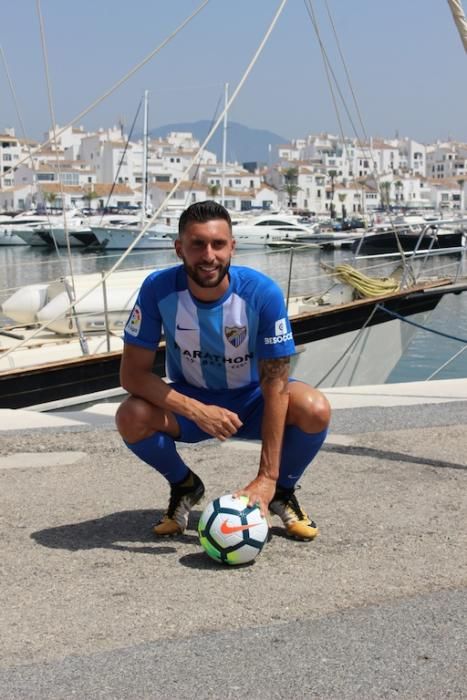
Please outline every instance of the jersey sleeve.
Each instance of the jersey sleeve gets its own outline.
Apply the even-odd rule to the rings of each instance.
[[[257,353],[259,359],[271,359],[279,357],[284,357],[292,355],[296,353],[290,322],[287,313],[284,299],[282,291],[278,285],[271,280],[267,287],[263,292],[259,319],[257,345]]]
[[[141,287],[136,301],[126,324],[124,331],[124,342],[152,350],[156,350],[161,336],[162,328],[162,322],[158,307],[158,300],[153,276],[149,276],[144,281]]]

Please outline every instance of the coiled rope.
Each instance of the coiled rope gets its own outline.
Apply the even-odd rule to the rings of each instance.
[[[353,286],[359,298],[368,298],[381,296],[399,291],[400,287],[400,282],[391,277],[377,278],[368,276],[359,271],[349,264],[342,264],[329,269],[330,273],[340,281]]]

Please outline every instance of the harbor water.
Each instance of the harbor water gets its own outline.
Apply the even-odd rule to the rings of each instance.
[[[413,336],[409,346],[388,379],[390,383],[425,380],[453,357],[457,353],[461,353],[436,375],[437,379],[467,377],[467,351],[461,352],[467,345],[467,293],[457,295],[447,294],[432,313],[425,325],[433,331],[451,336],[447,338],[426,330],[418,329]],[[60,250],[60,254],[46,248],[23,246],[0,246],[0,303],[20,287],[29,284],[56,280],[64,275],[94,273],[104,273],[111,269],[121,257],[118,251],[107,252],[74,248],[69,258],[66,250]],[[324,266],[333,266],[345,262],[353,263],[352,254],[345,250],[325,251],[316,248],[299,249],[293,251],[261,249],[236,252],[235,264],[252,266],[274,278],[281,285],[285,296],[292,296],[325,292],[332,284],[324,271]],[[146,268],[150,270],[177,264],[177,259],[173,250],[148,250],[132,252],[124,260],[119,269]],[[423,264],[424,275],[436,274],[444,276],[467,275],[467,263],[458,255],[428,257]],[[359,260],[357,267],[368,275],[378,277],[389,275],[398,263],[393,259],[373,259]],[[10,321],[0,315],[0,325],[6,325]]]

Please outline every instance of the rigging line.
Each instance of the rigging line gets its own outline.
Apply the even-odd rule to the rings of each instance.
[[[36,168],[30,143],[26,136],[26,133],[19,106],[15,89],[11,78],[3,49],[0,44],[0,52],[11,94],[12,94],[13,101],[20,128],[21,133],[25,142],[26,147],[28,151],[31,162],[31,167],[34,173]]]
[[[209,0],[203,0],[200,6],[189,16],[160,44],[135,66],[117,81],[104,93],[64,126],[57,131],[57,137],[85,116],[114,92],[131,77],[147,63],[169,43],[197,14],[208,4]],[[50,144],[53,139],[50,138],[32,150],[36,153]],[[11,169],[15,169],[27,160],[27,157],[19,161]]]
[[[449,359],[444,363],[436,370],[426,378],[426,382],[432,379],[437,375],[445,368],[453,362],[458,357],[464,352],[467,350],[467,345],[464,346],[464,347],[459,350]]]
[[[463,9],[462,4],[460,0],[448,0],[452,15],[457,28],[464,48],[467,53],[467,23]]]
[[[415,327],[420,329],[434,334],[448,339],[457,341],[467,345],[467,339],[465,339],[449,334],[431,328],[410,320],[394,311],[389,310],[382,304],[376,305],[383,311],[389,315],[400,320],[405,322]]]
[[[328,0],[324,0],[328,16],[333,32],[338,50],[343,66],[347,81],[353,100],[354,104],[363,134],[366,140],[368,140],[367,133],[363,121],[358,102],[350,75],[343,53],[331,12],[329,7]]]
[[[191,193],[201,165],[201,159],[197,164],[193,174],[191,178],[191,184],[189,194]],[[222,97],[222,93],[219,97],[213,116],[208,130],[209,131],[214,123],[221,103]]]
[[[78,318],[73,303],[76,297],[76,291],[73,267],[71,253],[71,248],[66,216],[64,188],[62,173],[59,161],[57,134],[56,133],[56,121],[53,101],[46,43],[45,38],[45,31],[41,7],[40,0],[36,0],[36,5],[40,29],[41,43],[43,55],[46,80],[48,101],[52,124],[54,142],[56,154],[56,159],[62,203],[63,219],[65,238],[67,244],[68,258],[71,280],[71,286],[64,277],[65,288],[68,295],[78,333],[81,350],[84,354],[89,354],[89,350],[87,342],[81,330]],[[50,231],[57,253],[61,259],[58,249],[58,245],[51,225]]]
[[[347,105],[347,103],[340,88],[340,86],[323,44],[321,40],[317,23],[313,9],[311,4],[311,0],[304,0],[318,39],[325,64],[329,69],[330,74],[332,75],[337,90],[359,146],[368,159],[373,163],[373,171],[376,172],[376,162],[371,143],[369,149],[368,148],[365,141],[360,138],[356,127]],[[337,117],[340,125],[342,124],[339,118],[337,105],[330,85],[331,94],[332,94]],[[343,147],[346,151],[345,140],[343,135],[341,126],[341,137],[343,140]],[[328,73],[328,69],[326,68],[329,86],[330,84]],[[307,8],[309,4],[310,9]]]
[[[46,81],[48,102],[52,125],[53,137],[53,142],[55,147],[56,159],[55,157],[59,181],[59,185],[62,202],[63,220],[65,236],[67,243],[69,259],[70,271],[72,281],[73,291],[75,286],[74,282],[73,267],[71,261],[71,253],[68,234],[65,207],[65,200],[62,173],[58,155],[58,142],[56,132],[56,123],[52,93],[50,77],[46,42],[45,37],[45,31],[41,9],[40,0],[36,0],[36,5],[40,30],[41,44],[43,56]],[[58,256],[61,260],[61,257],[52,227],[49,219],[50,233]]]
[[[338,122],[341,135],[343,151],[347,154],[346,140],[344,135],[342,123],[335,95],[330,78],[331,74],[337,90],[357,140],[364,153],[366,152],[366,144],[361,144],[356,128],[339,85],[337,78],[333,69],[321,38],[315,14],[313,8],[311,0],[305,0],[305,5],[307,9],[315,31],[321,51],[327,79],[333,102],[336,115]],[[382,186],[378,184],[379,175],[377,175],[377,165],[371,145],[370,144],[369,157],[373,166],[373,172],[379,191]],[[398,242],[399,253],[401,253],[401,247]],[[331,208],[335,205],[331,201]],[[404,261],[404,255],[400,256]],[[356,252],[354,257],[358,256]]]
[[[81,296],[75,303],[76,305],[104,283],[123,262],[146,232],[155,221],[170,199],[180,186],[184,178],[186,178],[192,166],[197,160],[221,122],[225,114],[230,108],[243,86],[257,61],[284,8],[287,0],[280,0],[279,5],[271,22],[265,34],[237,86],[221,112],[215,123],[196,153],[191,162],[186,168],[153,215],[143,227],[140,233],[135,238],[125,252],[106,274],[102,278],[102,279],[84,293]],[[37,335],[49,325],[60,318],[69,311],[72,305],[70,305],[65,311],[58,314],[52,319],[38,328],[26,339],[11,347],[3,356],[4,358],[23,345],[29,340]]]
[[[380,304],[376,304],[372,310],[364,324],[360,329],[356,336],[350,343],[344,351],[338,358],[328,371],[325,374],[315,385],[316,389],[320,386],[334,370],[357,343],[365,330],[371,321],[379,305]]]
[[[316,34],[322,55],[329,87],[333,100],[337,118],[339,123],[341,134],[341,138],[343,142],[343,148],[347,150],[336,99],[332,89],[329,74],[332,76],[333,80],[354,134],[360,146],[365,154],[366,149],[366,145],[360,137],[352,117],[345,98],[343,94],[327,53],[321,38],[315,14],[310,0],[304,0],[309,16]],[[370,148],[366,157],[373,162],[374,169],[376,165],[374,157]]]
[[[131,126],[125,146],[115,175],[113,183],[109,193],[107,199],[101,218],[100,222],[102,223],[103,218],[105,210],[109,205],[111,198],[117,182],[118,176],[122,167],[123,163],[136,123],[138,117],[140,112],[143,100],[140,100],[133,122]]]
[[[327,80],[337,119],[341,136],[343,147],[345,150],[345,140],[344,133],[336,98],[330,77],[330,71],[332,71],[320,34],[316,18],[311,0],[305,0],[305,5],[311,20],[317,38],[321,53]],[[332,74],[337,87],[337,83],[333,72]]]
[[[312,5],[311,0],[304,0],[318,40],[324,63],[328,84],[331,94],[341,135],[343,150],[347,152],[346,142],[339,111],[329,75],[331,74],[348,118],[359,146],[363,151],[364,155],[367,151],[366,143],[359,138],[358,133],[337,79],[322,41]],[[380,190],[380,186],[377,182],[381,175],[377,174],[377,166],[372,146],[370,141],[370,148],[366,157],[372,162],[373,168],[373,175],[377,183],[378,190]]]

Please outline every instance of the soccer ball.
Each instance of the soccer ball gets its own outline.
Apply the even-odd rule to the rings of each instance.
[[[259,553],[267,540],[268,532],[268,524],[267,519],[262,517],[259,506],[248,506],[248,500],[246,496],[234,497],[230,495],[225,495],[210,502],[201,515],[198,526],[198,531],[200,542],[207,554],[216,561],[232,565],[244,564],[253,561]]]

